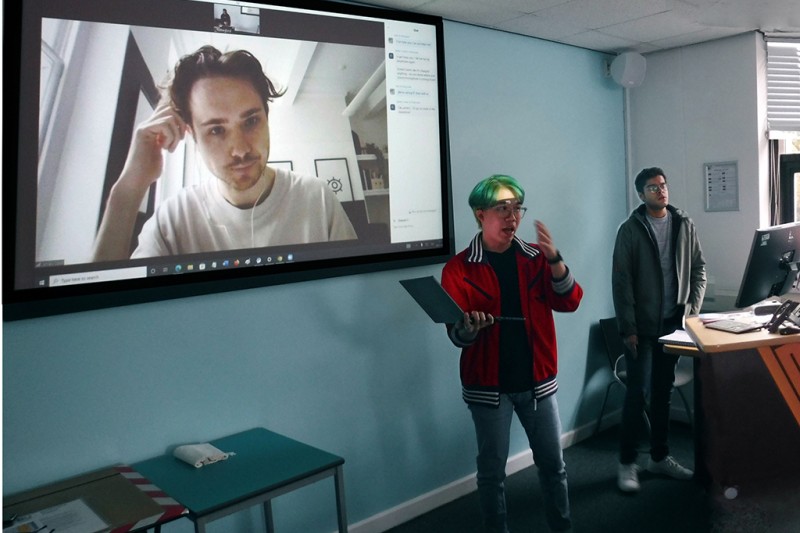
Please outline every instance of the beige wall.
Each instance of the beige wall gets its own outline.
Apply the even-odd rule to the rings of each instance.
[[[629,187],[631,206],[639,205],[633,187],[633,178],[643,167],[660,166],[667,173],[670,184],[670,203],[688,211],[697,226],[707,262],[709,281],[706,306],[711,309],[727,309],[733,306],[747,258],[754,229],[767,224],[767,147],[765,135],[765,84],[764,80],[765,46],[761,34],[750,33],[733,37],[647,55],[647,71],[644,84],[629,91]],[[735,161],[738,165],[739,211],[707,212],[703,169],[705,163]]]

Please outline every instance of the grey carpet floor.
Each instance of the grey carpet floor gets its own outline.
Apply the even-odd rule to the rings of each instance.
[[[706,488],[693,481],[678,481],[643,472],[640,476],[642,491],[636,494],[622,494],[616,487],[618,427],[612,427],[564,451],[569,480],[573,528],[574,533],[667,533],[682,532],[695,533],[800,533],[800,480],[789,479],[778,482],[761,482],[738,487],[738,496],[731,500],[724,498],[721,487]],[[506,485],[510,532],[514,533],[547,532],[536,470],[533,465],[508,477]],[[391,533],[482,533],[477,496],[474,492],[390,530]],[[692,430],[688,425],[673,423],[670,442],[672,455],[685,466],[693,468],[694,462]],[[644,465],[647,458],[643,452],[638,463]]]

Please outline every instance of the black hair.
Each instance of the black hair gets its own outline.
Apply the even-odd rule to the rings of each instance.
[[[635,188],[638,194],[643,194],[645,185],[647,181],[655,177],[660,175],[664,177],[665,183],[667,180],[667,176],[661,168],[657,167],[644,168],[636,177],[635,180]]]

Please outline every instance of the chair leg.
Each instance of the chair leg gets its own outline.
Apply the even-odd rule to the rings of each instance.
[[[599,432],[601,425],[604,412],[606,406],[610,391],[611,387],[617,382],[612,381],[608,384],[605,395],[596,424],[595,429],[593,434],[595,435]]]

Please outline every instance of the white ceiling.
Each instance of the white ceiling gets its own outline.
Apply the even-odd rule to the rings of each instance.
[[[544,39],[608,53],[634,52],[645,53],[703,42],[756,30],[769,34],[778,33],[797,37],[800,33],[800,0],[365,0],[367,4],[441,16],[446,19]]]

